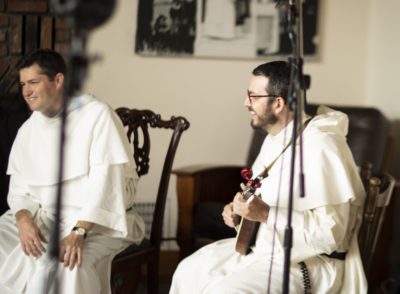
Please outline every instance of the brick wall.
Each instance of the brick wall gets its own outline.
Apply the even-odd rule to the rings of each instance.
[[[0,0],[0,99],[7,99],[7,93],[18,91],[17,80],[17,74],[14,69],[16,64],[22,55],[37,48],[52,48],[64,55],[69,50],[72,35],[70,27],[62,20],[53,16],[48,0]]]

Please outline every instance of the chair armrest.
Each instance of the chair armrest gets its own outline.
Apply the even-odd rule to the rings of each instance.
[[[240,182],[242,182],[240,172],[243,167],[241,166],[201,165],[193,165],[173,170],[172,173],[177,176],[177,183],[178,215],[177,242],[181,249],[181,257],[184,257],[193,252],[193,229],[194,209],[199,202],[210,202],[229,203],[240,189]]]

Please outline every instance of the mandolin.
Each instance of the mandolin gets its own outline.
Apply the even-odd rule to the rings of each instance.
[[[251,252],[251,248],[255,243],[255,241],[260,222],[254,221],[249,220],[242,217],[238,226],[237,229],[236,243],[235,250],[242,255],[246,255]],[[241,172],[241,176],[247,181],[246,186],[242,193],[244,199],[247,200],[254,194],[257,188],[261,186],[260,180],[264,178],[259,176],[252,180],[252,170],[248,168],[244,168]]]
[[[235,248],[237,252],[243,255],[246,255],[251,252],[251,248],[255,243],[255,241],[260,222],[254,221],[249,220],[242,217],[238,226],[237,227],[236,246]],[[268,176],[269,171],[281,155],[292,145],[293,139],[288,142],[288,143],[274,160],[254,179],[252,179],[252,170],[249,168],[245,168],[241,170],[241,175],[247,182],[246,187],[242,193],[244,199],[247,200],[255,193],[256,189],[261,186],[261,181]],[[305,122],[302,130],[306,129],[305,128],[311,120],[309,117]],[[300,131],[296,134],[298,135],[302,132]]]

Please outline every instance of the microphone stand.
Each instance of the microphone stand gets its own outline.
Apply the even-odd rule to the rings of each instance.
[[[300,176],[299,180],[300,186],[300,197],[305,197],[304,188],[303,158],[302,129],[303,131],[302,114],[304,109],[306,89],[309,83],[309,77],[303,76],[303,42],[302,37],[303,33],[302,22],[302,5],[301,0],[290,0],[288,4],[288,30],[289,38],[291,42],[293,50],[293,57],[289,57],[290,71],[290,83],[288,93],[288,104],[291,111],[293,111],[293,125],[291,153],[292,156],[290,166],[290,179],[288,201],[288,210],[287,223],[284,235],[284,260],[283,283],[283,289],[282,293],[287,294],[289,293],[291,250],[293,243],[292,214],[293,206],[294,175],[296,158],[296,142],[297,134],[299,131],[300,158]]]
[[[61,115],[60,145],[59,154],[59,161],[58,182],[56,200],[54,225],[49,246],[49,253],[55,264],[55,269],[49,279],[54,285],[53,290],[58,294],[58,285],[57,276],[59,249],[60,230],[59,226],[61,218],[63,175],[64,171],[66,133],[65,132],[67,124],[68,108],[70,100],[80,90],[87,75],[88,66],[91,62],[99,59],[98,55],[89,57],[85,53],[86,38],[90,30],[104,23],[112,15],[115,6],[116,0],[49,0],[53,11],[58,15],[65,18],[73,30],[73,35],[71,47],[67,62],[68,66],[68,73],[65,80],[64,87],[63,107]],[[50,289],[46,289],[47,294]]]
[[[60,137],[59,139],[60,145],[58,163],[59,161],[58,178],[55,212],[55,218],[52,233],[50,238],[49,251],[50,257],[55,261],[54,270],[51,271],[52,275],[49,280],[54,286],[49,289],[45,289],[47,294],[50,289],[54,289],[54,293],[58,293],[58,284],[57,273],[59,264],[58,260],[59,254],[60,228],[59,226],[61,219],[62,195],[65,155],[66,132],[68,109],[69,103],[71,99],[81,87],[86,77],[87,70],[87,66],[89,62],[87,57],[83,54],[86,40],[85,35],[78,35],[73,37],[71,51],[67,58],[68,70],[64,84],[64,90],[63,105],[61,115]]]
[[[49,247],[49,253],[55,264],[55,269],[49,279],[54,285],[53,290],[58,294],[58,285],[57,276],[59,249],[60,230],[59,226],[61,218],[62,196],[63,176],[64,170],[66,133],[65,133],[67,124],[68,108],[71,99],[80,90],[87,75],[88,66],[91,62],[99,59],[98,55],[89,57],[85,53],[86,38],[90,30],[102,24],[109,19],[115,9],[116,0],[49,0],[53,12],[66,20],[70,25],[73,31],[73,35],[70,52],[67,59],[68,71],[64,84],[64,88],[63,107],[61,115],[60,145],[59,154],[59,160],[58,181],[55,210],[55,219]],[[50,289],[46,289],[47,294]]]

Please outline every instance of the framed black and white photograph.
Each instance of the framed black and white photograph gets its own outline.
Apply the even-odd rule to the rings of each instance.
[[[236,58],[262,58],[268,56],[287,56],[293,53],[287,30],[288,14],[286,5],[278,4],[285,1],[265,0],[139,0],[135,52],[140,55],[161,56],[180,56],[207,57]],[[303,21],[304,55],[312,58],[317,52],[317,24],[318,0],[305,0],[302,7],[303,13]]]

